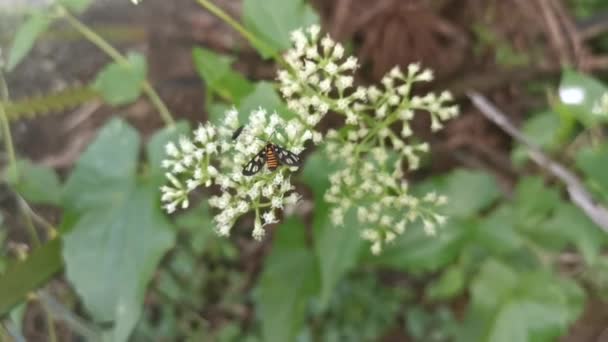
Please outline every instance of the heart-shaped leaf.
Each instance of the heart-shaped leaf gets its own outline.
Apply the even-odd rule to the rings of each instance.
[[[112,323],[113,329],[107,333],[107,338],[113,341],[126,341],[137,321],[141,312],[146,287],[159,260],[174,243],[174,231],[160,210],[157,183],[150,181],[137,181],[136,168],[139,149],[139,139],[137,133],[123,121],[115,118],[102,129],[97,138],[82,156],[67,182],[65,197],[65,208],[75,214],[74,222],[64,236],[64,256],[67,276],[97,322]]]
[[[128,63],[110,63],[99,72],[93,85],[96,90],[100,92],[104,100],[111,105],[122,105],[130,103],[136,100],[141,94],[143,83],[146,77],[147,68],[147,64],[144,56],[134,53],[127,55]]]

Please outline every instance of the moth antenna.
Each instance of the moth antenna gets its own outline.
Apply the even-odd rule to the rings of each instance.
[[[233,139],[231,140],[236,140],[240,135],[246,126],[242,125],[236,129],[233,133],[231,138]]]

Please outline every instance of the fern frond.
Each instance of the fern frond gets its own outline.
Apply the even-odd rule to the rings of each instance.
[[[31,118],[38,116],[55,112],[60,112],[78,106],[94,99],[98,98],[98,93],[90,87],[85,86],[71,88],[65,89],[56,93],[21,99],[15,102],[0,102],[5,109],[8,117],[10,121],[15,121],[20,119]]]

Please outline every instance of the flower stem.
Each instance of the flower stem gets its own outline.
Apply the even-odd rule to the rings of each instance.
[[[59,12],[62,17],[88,40],[109,56],[116,62],[122,65],[130,66],[128,59],[124,57],[121,53],[98,34],[92,30],[74,16],[66,9],[60,6],[59,8]],[[159,113],[166,125],[173,125],[174,121],[170,112],[158,94],[151,85],[147,79],[145,79],[142,84],[142,89]]]

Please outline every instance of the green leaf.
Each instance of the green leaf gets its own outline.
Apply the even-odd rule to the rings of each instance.
[[[12,169],[9,169],[6,177],[9,184],[22,196],[29,202],[40,204],[59,205],[62,188],[57,175],[53,169],[40,165],[33,164],[28,160],[18,160],[17,167],[18,175],[13,174]]]
[[[15,327],[18,332],[23,332],[23,327],[25,315],[28,308],[28,302],[25,301],[23,302],[12,309],[9,314],[10,320],[14,323]]]
[[[442,213],[451,218],[467,218],[473,216],[493,203],[500,195],[496,181],[492,175],[484,172],[461,169],[452,172],[445,177],[442,177],[423,185],[422,188],[428,191],[436,191],[448,197],[448,204],[441,208]]]
[[[605,85],[594,78],[571,70],[568,70],[563,73],[561,82],[559,88],[559,93],[562,104],[565,109],[580,122],[589,127],[599,122],[604,122],[608,120],[608,116],[595,114],[593,110],[595,106],[599,103],[601,96],[608,91]]]
[[[552,188],[546,186],[543,179],[539,177],[527,177],[520,180],[515,190],[514,201],[516,211],[517,223],[519,228],[525,231],[535,230],[537,225],[545,221],[557,205],[561,203],[561,198],[559,192]]]
[[[142,91],[142,87],[146,77],[147,65],[145,57],[140,54],[134,53],[130,53],[127,57],[129,63],[123,64],[114,62],[107,65],[99,72],[93,85],[94,88],[99,91],[105,101],[110,104],[115,106],[122,105],[134,102],[140,95]]]
[[[88,8],[92,1],[93,0],[59,0],[58,2],[70,10],[77,13],[81,13],[82,12]]]
[[[155,188],[150,188],[134,189],[123,203],[107,204],[105,209],[90,211],[84,214],[69,233],[65,235],[64,257],[66,264],[68,278],[84,301],[85,305],[99,322],[114,322],[113,341],[126,341],[137,321],[141,312],[146,286],[160,258],[173,245],[173,235],[170,226],[159,211],[155,200]]]
[[[525,121],[522,127],[522,132],[536,145],[542,149],[551,151],[556,148],[561,130],[561,126],[560,117],[555,113],[551,111],[546,111],[532,116],[532,117]],[[528,147],[518,144],[512,152],[512,158],[515,163],[521,165],[528,157]]]
[[[257,44],[253,42],[254,46],[265,59],[290,48],[290,33],[294,30],[300,28],[305,28],[311,25],[319,22],[319,18],[310,5],[302,0],[245,0],[243,4],[243,20],[245,27],[257,37],[261,42]]]
[[[505,255],[515,251],[525,246],[525,239],[516,228],[516,216],[513,208],[506,204],[504,204],[492,212],[480,222],[477,228],[475,238],[471,243],[485,249],[493,255]]]
[[[60,239],[54,239],[31,252],[26,260],[16,262],[10,265],[4,274],[0,274],[0,318],[8,313],[15,305],[24,300],[28,293],[34,291],[44,284],[56,273],[62,268],[61,249],[61,243]]]
[[[576,158],[576,164],[579,169],[582,170],[586,178],[586,182],[590,184],[591,188],[600,194],[605,201],[608,201],[608,174],[606,171],[606,166],[608,162],[608,144],[603,144],[599,146],[586,148],[579,152]]]
[[[471,288],[471,304],[460,341],[498,342],[517,341],[527,342],[553,341],[566,332],[569,326],[583,310],[584,292],[573,281],[562,279],[548,273],[536,271],[521,274],[505,265],[493,260],[488,260],[483,265]]]
[[[407,317],[406,322],[407,330],[408,334],[410,334],[417,340],[422,340],[425,334],[425,330],[426,330],[430,320],[429,314],[425,312],[422,308],[416,306],[411,308],[408,308],[406,316]]]
[[[434,300],[447,300],[461,293],[465,285],[465,277],[464,270],[457,264],[446,269],[438,280],[430,284],[426,289],[426,294],[429,299]]]
[[[315,253],[319,264],[321,279],[321,289],[319,301],[319,305],[322,311],[327,307],[337,284],[348,272],[357,266],[358,257],[365,243],[360,237],[360,227],[352,210],[345,215],[345,219],[344,226],[337,227],[332,224],[329,215],[329,208],[315,209],[315,216],[313,220]],[[319,204],[321,199],[317,199],[315,203]]]
[[[242,122],[246,122],[250,112],[261,107],[272,113],[276,111],[282,118],[287,119],[295,117],[295,113],[288,109],[275,90],[272,83],[261,81],[263,82],[257,82],[253,91],[243,99],[239,108],[239,120]]]
[[[234,71],[231,66],[235,58],[229,56],[221,55],[207,49],[198,47],[193,49],[193,57],[196,69],[200,77],[206,82],[206,86],[212,93],[216,93],[225,100],[234,104],[238,105],[243,98],[254,90],[253,84],[239,73]]]
[[[568,203],[563,203],[556,209],[554,214],[550,219],[539,226],[533,231],[535,239],[539,245],[550,246],[555,250],[560,251],[571,245],[575,246],[577,250],[581,253],[588,266],[594,264],[600,252],[601,246],[606,243],[606,235],[593,222],[576,207]]]
[[[67,209],[78,214],[72,228],[65,234],[63,255],[66,263],[66,274],[96,321],[103,322],[113,322],[113,328],[106,337],[113,341],[126,341],[140,316],[146,287],[161,257],[174,244],[174,231],[160,210],[157,184],[150,182],[137,182],[135,171],[139,147],[137,133],[123,121],[116,119],[107,124],[79,161],[67,184],[66,201]]]
[[[315,259],[312,251],[306,246],[305,227],[298,219],[289,219],[277,228],[272,250],[267,258],[254,295],[256,306],[257,317],[261,321],[263,341],[272,342],[294,341],[296,336],[302,329],[310,296],[317,293],[319,285]]]
[[[150,139],[146,146],[146,150],[148,158],[149,169],[153,182],[157,184],[163,184],[165,179],[164,175],[165,171],[161,164],[166,157],[165,146],[168,142],[172,141],[174,142],[178,140],[180,136],[187,136],[190,131],[190,126],[188,122],[184,121],[180,121],[175,124],[164,128],[156,132]]]
[[[597,294],[600,299],[604,301],[608,301],[608,258],[602,257],[604,258],[597,258],[596,262],[589,267],[585,269],[582,275],[583,281],[591,288],[590,292]]]
[[[218,102],[213,102],[207,105],[208,116],[208,120],[213,123],[218,124],[222,123],[223,120],[225,116],[226,111],[231,110],[232,106],[224,103]]]
[[[22,59],[26,56],[33,46],[39,35],[45,31],[53,20],[45,12],[37,11],[32,13],[28,19],[20,25],[19,29],[18,29],[12,44],[12,47],[9,53],[7,64],[7,69],[11,72]]]
[[[315,205],[313,223],[315,252],[319,265],[321,280],[321,290],[319,302],[320,310],[325,310],[332,296],[334,289],[339,282],[349,271],[355,267],[362,247],[364,243],[360,236],[360,227],[352,210],[346,214],[344,226],[335,227],[330,219],[330,206],[324,202],[323,196],[328,186],[328,174],[337,167],[331,163],[323,152],[318,150],[307,158],[307,162],[302,173],[304,182],[313,189],[315,200]]]
[[[214,231],[214,224],[213,219],[206,201],[202,201],[196,208],[193,208],[179,215],[175,220],[175,224],[176,226],[185,230],[189,233],[188,242],[192,250],[199,255],[211,247],[221,247],[216,243],[219,238],[222,241],[227,240],[217,236]]]
[[[454,219],[449,221],[438,230],[437,236],[430,236],[425,233],[421,223],[417,222],[409,226],[404,234],[396,239],[394,242],[385,246],[381,254],[377,256],[368,255],[365,260],[372,265],[378,265],[398,270],[402,270],[411,272],[434,271],[454,261],[461,251],[463,247],[468,240],[470,235],[476,228],[476,224],[471,221],[459,221]]]
[[[76,172],[72,172],[65,185],[63,201],[65,207],[75,211],[93,210],[108,203],[123,201],[126,194],[125,189],[132,187],[135,183],[137,160],[139,149],[139,138],[137,132],[120,119],[113,119],[100,130],[96,139],[81,156],[76,165]]]

